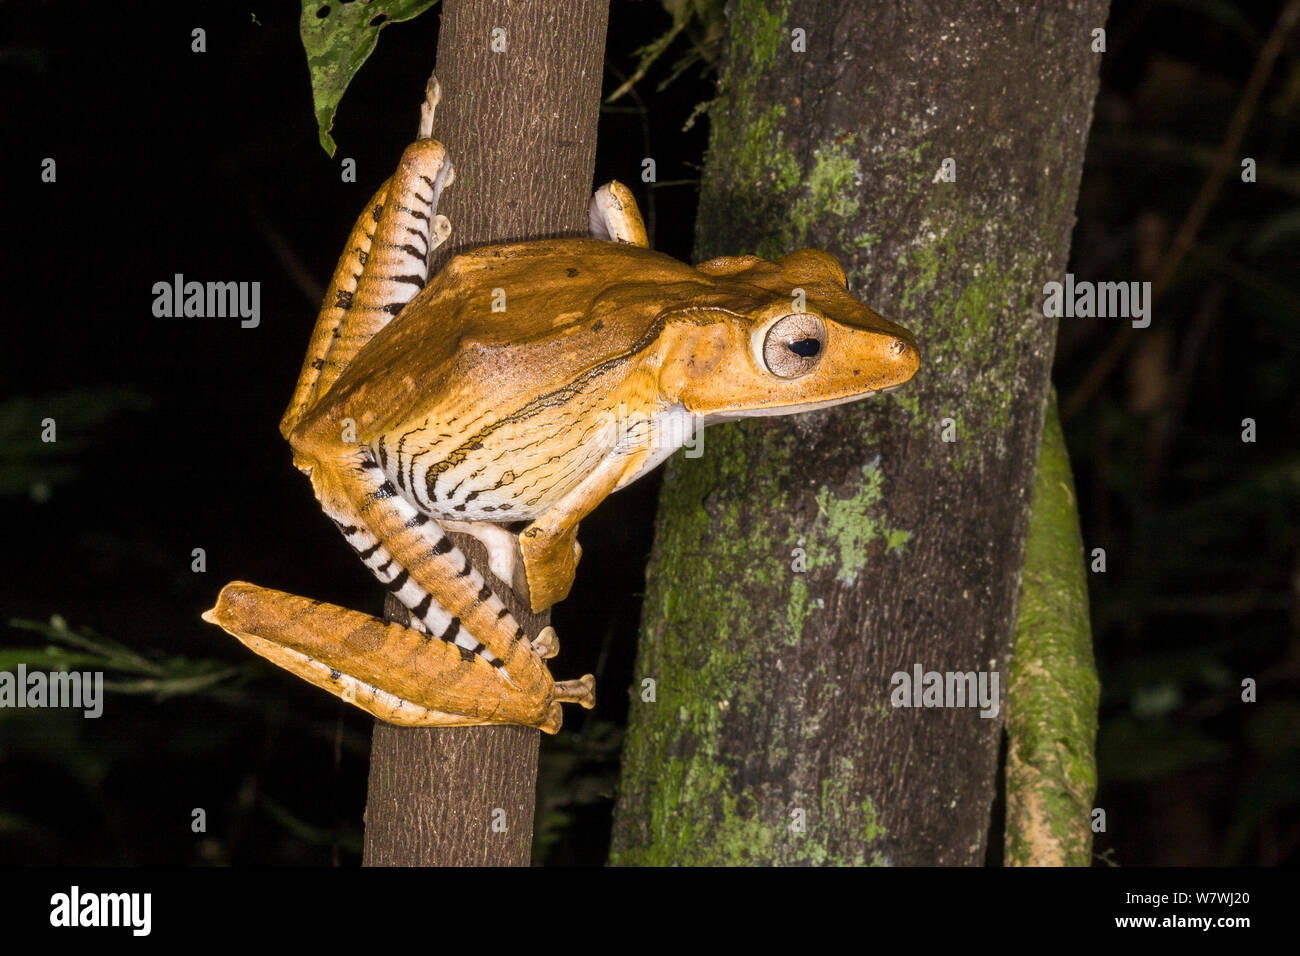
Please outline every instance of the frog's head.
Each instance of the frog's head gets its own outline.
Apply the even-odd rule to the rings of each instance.
[[[914,375],[921,362],[912,333],[879,315],[848,292],[845,274],[835,258],[818,250],[800,250],[773,262],[752,256],[717,259],[698,265],[697,270],[715,279],[712,288],[678,316],[680,348],[674,349],[663,369],[664,388],[693,414],[711,420],[789,414],[845,403],[900,386]]]

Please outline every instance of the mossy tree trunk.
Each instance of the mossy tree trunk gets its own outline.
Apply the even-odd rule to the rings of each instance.
[[[1072,474],[1054,394],[1048,406],[1034,484],[1033,503],[1024,561],[1013,658],[1007,690],[1006,820],[1003,861],[1008,865],[1090,865],[1092,856],[1091,812],[1097,784],[1095,754],[1098,719],[1099,686],[1092,650],[1085,562]]]
[[[697,257],[746,252],[772,257],[809,245],[840,257],[858,297],[917,333],[924,361],[919,376],[897,393],[835,410],[711,429],[699,459],[674,458],[666,475],[651,565],[612,851],[615,863],[824,863],[978,864],[986,860],[1002,721],[973,707],[894,708],[890,675],[923,671],[997,673],[1005,690],[1029,508],[1056,328],[1042,312],[1042,285],[1063,275],[1100,61],[1090,32],[1105,25],[1106,0],[1022,4],[1017,10],[973,3],[940,15],[927,5],[816,0],[740,0],[732,5],[699,215]],[[951,158],[955,182],[937,176]]]

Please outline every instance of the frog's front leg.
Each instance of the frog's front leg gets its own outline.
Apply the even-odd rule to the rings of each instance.
[[[589,203],[589,233],[594,238],[619,242],[649,248],[649,240],[644,221],[631,190],[620,182],[612,181],[597,189]]]
[[[572,586],[581,552],[576,537],[580,521],[624,481],[627,476],[636,474],[647,457],[648,451],[640,450],[630,454],[616,452],[609,455],[571,492],[524,528],[519,535],[519,545],[530,605],[534,613],[539,613],[567,596]]]

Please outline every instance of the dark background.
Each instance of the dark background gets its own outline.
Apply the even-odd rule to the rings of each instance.
[[[438,10],[387,29],[339,107],[333,160],[319,149],[295,3],[266,4],[7,5],[0,51],[0,115],[5,209],[0,492],[5,561],[0,587],[0,664],[105,669],[116,686],[99,721],[61,710],[0,710],[0,863],[358,863],[371,719],[253,656],[199,616],[226,581],[237,578],[378,613],[383,594],[320,511],[275,428],[296,378],[319,298],[356,213],[411,140],[436,41]],[[1296,159],[1300,50],[1293,35],[1271,74],[1240,151],[1259,161],[1259,183],[1242,185],[1235,156],[1224,188],[1146,331],[1137,332],[1109,375],[1095,376],[1119,326],[1113,321],[1062,320],[1055,383],[1067,408],[1091,374],[1101,385],[1067,420],[1087,547],[1107,549],[1108,572],[1091,576],[1095,636],[1103,685],[1099,805],[1109,820],[1096,845],[1099,865],[1295,863],[1300,845],[1300,495],[1297,246],[1300,182]],[[1115,3],[1070,262],[1080,280],[1145,279],[1194,200],[1281,3]],[[548,863],[603,862],[658,477],[619,493],[583,524],[584,559],[573,595],[554,610],[567,674],[594,670],[604,694],[596,712],[569,711],[562,735],[543,739],[537,858]],[[659,91],[705,29],[685,31],[637,88],[602,114],[596,178],[628,181],[653,219],[655,247],[688,261],[707,120],[681,127],[713,90],[707,42],[701,59]],[[180,272],[188,279],[261,282],[261,326],[242,330],[237,319],[155,319],[152,286]],[[672,25],[656,3],[613,2],[605,92],[636,69],[636,50]],[[639,176],[642,157],[655,157],[660,186],[648,191]],[[1259,681],[1259,703],[1238,702],[1243,677]],[[357,183],[340,183],[341,158],[357,160]],[[57,420],[58,442],[38,441],[43,418]],[[207,30],[207,53],[190,52],[192,28]],[[57,160],[57,183],[39,181],[44,157]],[[1239,441],[1244,417],[1256,419],[1258,442]],[[207,833],[191,832],[192,809],[207,811]],[[191,571],[192,548],[206,549],[206,573]],[[872,303],[905,323],[893,303]]]

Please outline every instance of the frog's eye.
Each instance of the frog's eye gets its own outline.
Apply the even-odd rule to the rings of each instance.
[[[819,315],[804,312],[786,315],[775,322],[766,334],[762,352],[764,364],[771,373],[782,378],[794,378],[811,372],[819,362],[826,343],[826,327]]]

